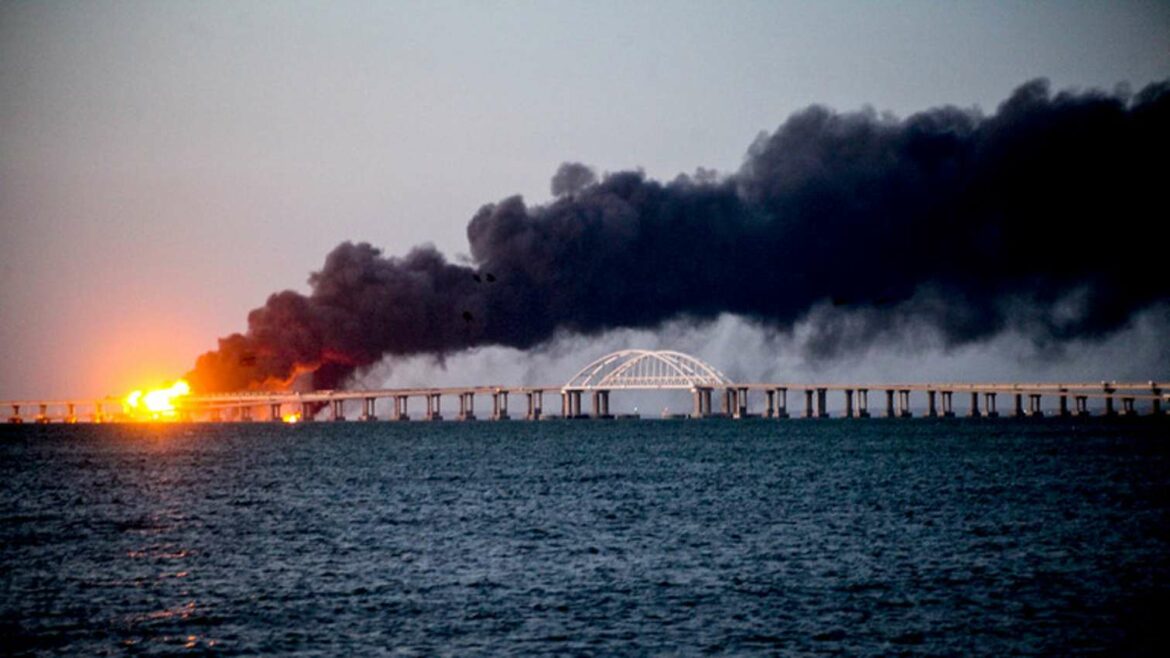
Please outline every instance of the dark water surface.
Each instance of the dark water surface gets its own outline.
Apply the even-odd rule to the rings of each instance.
[[[877,655],[1166,655],[1170,601],[1170,432],[1167,424],[876,420],[865,421],[672,421],[497,423],[2,427],[0,435],[0,653],[382,655],[743,653]]]

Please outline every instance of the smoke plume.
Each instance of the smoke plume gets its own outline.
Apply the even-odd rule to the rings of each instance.
[[[652,328],[672,319],[701,322],[729,312],[776,331],[789,331],[798,321],[815,323],[810,353],[828,357],[912,330],[931,329],[950,347],[973,343],[1012,329],[1042,345],[1103,337],[1125,327],[1134,314],[1170,298],[1165,276],[1165,159],[1170,152],[1170,81],[1137,92],[1051,92],[1045,80],[1022,85],[992,114],[946,106],[899,119],[867,110],[844,114],[816,105],[790,116],[775,132],[757,137],[738,172],[721,177],[705,169],[663,184],[637,172],[596,174],[580,163],[563,164],[551,183],[555,200],[532,207],[516,196],[480,208],[467,227],[472,265],[453,264],[431,246],[420,247],[398,258],[367,244],[341,243],[310,278],[311,293],[279,292],[248,315],[248,331],[221,339],[218,350],[201,355],[188,379],[200,391],[286,386],[298,375],[311,371],[316,388],[333,388],[389,355],[443,355],[480,345],[532,348],[562,334],[590,335],[616,328]]]

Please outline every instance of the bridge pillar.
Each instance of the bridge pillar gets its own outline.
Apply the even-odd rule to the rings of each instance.
[[[341,422],[346,420],[344,413],[344,400],[340,399],[331,400],[331,420],[337,422]]]
[[[377,420],[376,413],[376,398],[372,397],[363,398],[363,412],[360,419],[367,422],[372,422]]]
[[[737,418],[746,418],[748,415],[748,389],[745,387],[740,387],[737,392]]]
[[[300,413],[302,422],[309,422],[314,420],[314,415],[311,404],[306,402],[300,402]]]
[[[282,406],[281,403],[270,403],[270,421],[275,422],[282,422],[283,420],[281,410]]]
[[[870,416],[868,409],[868,389],[862,388],[857,390],[857,404],[856,417],[861,418],[866,418]]]
[[[933,418],[938,416],[936,404],[936,391],[931,389],[927,391],[928,402],[927,417]]]
[[[910,390],[903,389],[899,391],[899,404],[898,415],[902,418],[908,418],[912,417],[912,413],[910,410]]]
[[[984,396],[985,402],[985,409],[984,416],[992,418],[998,417],[998,413],[996,407],[996,398],[997,394],[994,392],[986,392]]]
[[[1104,392],[1108,395],[1105,398],[1105,416],[1112,416],[1116,415],[1116,411],[1114,407],[1114,396],[1111,394],[1116,390],[1111,386],[1106,383],[1103,387]]]
[[[106,421],[106,416],[104,410],[104,404],[100,401],[95,401],[93,405],[92,423],[101,423]],[[19,419],[19,407],[15,407],[15,417]],[[20,422],[18,419],[16,422]]]
[[[38,414],[36,420],[37,424],[46,424],[49,422],[48,411],[48,404],[38,404]]]
[[[525,392],[527,405],[526,416],[526,420],[539,420],[541,414],[541,410],[543,391],[539,390]]]
[[[594,390],[592,396],[593,411],[592,416],[598,419],[607,419],[612,418],[609,412],[609,390]]]
[[[978,417],[981,415],[979,405],[979,393],[976,391],[970,391],[970,405],[968,413],[968,417]]]
[[[608,391],[602,390],[594,390],[591,395],[592,401],[592,412],[591,416],[596,419],[603,419],[611,417],[608,412]]]
[[[886,402],[885,417],[890,418],[895,417],[894,400],[895,391],[892,389],[885,390],[886,398]]]
[[[463,391],[458,394],[459,408],[457,419],[461,421],[465,421],[474,420],[475,417],[473,407],[474,406],[473,397],[474,393],[470,391]]]
[[[427,393],[427,410],[426,419],[429,421],[439,421],[443,420],[441,412],[441,393]]]
[[[1067,417],[1071,415],[1068,407],[1068,401],[1067,390],[1062,388],[1058,399],[1058,415],[1061,417]]]
[[[1122,415],[1127,416],[1136,416],[1136,411],[1134,407],[1135,397],[1122,397]]]
[[[774,417],[775,411],[775,390],[769,389],[765,391],[766,400],[765,409],[762,415],[766,418],[770,418]]]
[[[827,408],[827,388],[818,388],[816,391],[816,418],[828,418],[829,414]]]
[[[1087,408],[1087,396],[1079,395],[1074,396],[1075,410],[1076,416],[1081,417],[1086,417],[1091,415]]]
[[[953,391],[945,390],[941,392],[942,398],[942,413],[943,417],[954,417],[953,404]]]
[[[249,406],[244,406],[240,408],[240,422],[250,422],[253,420],[252,413],[252,408]]]
[[[399,421],[409,421],[408,402],[409,396],[405,395],[398,395],[394,397],[395,403],[394,420]]]
[[[493,419],[498,421],[501,420],[509,420],[510,418],[508,407],[508,390],[499,389],[493,393]],[[577,392],[577,398],[576,403],[579,409],[580,401],[580,392]]]
[[[1014,394],[1013,417],[1018,418],[1024,417],[1025,414],[1023,408],[1022,398],[1022,394],[1016,393],[1018,394]]]
[[[850,418],[854,417],[853,394],[853,389],[845,389],[844,392],[845,403],[844,418]]]
[[[71,424],[77,423],[78,419],[76,414],[75,403],[68,403],[65,422]]]
[[[733,400],[735,393],[734,389],[725,388],[723,394],[722,414],[726,417],[733,417],[735,404],[734,404]]]
[[[1160,416],[1162,413],[1161,399],[1162,391],[1156,387],[1152,387],[1152,393],[1155,397],[1151,401],[1151,415]]]
[[[775,413],[775,417],[779,419],[784,419],[789,417],[789,413],[787,411],[787,388],[776,388],[777,401],[777,405]]]
[[[814,393],[814,389],[804,389],[805,397],[805,407],[804,418],[810,418],[814,417],[813,399]]]
[[[8,418],[8,422],[14,424],[19,424],[23,422],[20,413],[20,409],[21,405],[17,404],[12,404],[12,415]],[[95,419],[94,423],[95,422],[101,422]],[[94,416],[97,416],[96,412]]]
[[[697,386],[694,390],[695,402],[695,418],[709,418],[711,415],[711,390],[702,386]]]
[[[1041,405],[1041,394],[1029,394],[1028,417],[1043,417],[1044,415]]]

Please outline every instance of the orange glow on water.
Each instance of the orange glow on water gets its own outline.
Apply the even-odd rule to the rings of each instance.
[[[178,408],[177,404],[179,399],[190,393],[190,388],[187,382],[182,379],[167,387],[145,390],[136,390],[127,395],[124,402],[124,408],[129,416],[137,420],[164,420],[173,419],[177,416]]]

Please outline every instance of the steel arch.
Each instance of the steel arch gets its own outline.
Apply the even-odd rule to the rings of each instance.
[[[563,387],[563,391],[634,389],[685,389],[712,388],[734,386],[733,382],[717,369],[696,357],[675,351],[663,350],[658,351],[629,349],[615,352],[596,359],[576,373]]]

